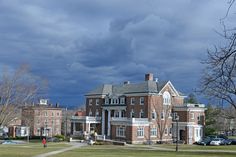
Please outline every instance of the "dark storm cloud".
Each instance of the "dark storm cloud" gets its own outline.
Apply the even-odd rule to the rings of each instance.
[[[196,87],[202,68],[200,61],[205,57],[206,49],[212,45],[220,41],[220,37],[213,31],[220,29],[219,20],[224,14],[227,7],[227,3],[216,0],[209,1],[201,0],[197,1],[193,0],[168,1],[156,0],[95,0],[91,1],[85,0],[38,0],[34,1],[28,0],[1,0],[0,5],[0,66],[8,66],[14,70],[19,64],[26,63],[30,64],[33,73],[49,80],[49,97],[54,102],[59,102],[68,105],[75,105],[82,104],[84,100],[83,95],[90,90],[102,83],[120,83],[127,80],[134,82],[138,82],[144,79],[144,73],[151,72],[161,80],[171,80],[178,89],[186,93],[190,92]],[[235,22],[230,22],[230,25],[235,25]]]

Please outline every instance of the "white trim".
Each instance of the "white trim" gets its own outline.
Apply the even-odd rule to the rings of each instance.
[[[163,91],[169,84],[173,93],[175,93],[174,95],[173,94],[171,94],[172,96],[180,96],[178,92],[174,87],[171,82],[169,81],[165,84],[165,86],[160,90],[160,92],[159,92],[160,94],[163,93]],[[175,95],[175,94],[177,94]]]

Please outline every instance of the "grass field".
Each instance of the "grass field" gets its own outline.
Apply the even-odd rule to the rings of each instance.
[[[108,145],[101,145],[99,146],[87,146],[72,150],[52,156],[53,157],[155,157],[185,157],[236,157],[236,152],[229,152],[232,151],[236,151],[236,145],[228,146],[208,146],[186,145],[179,145],[179,152],[175,152],[175,145],[150,145],[152,146],[144,145],[118,146]],[[28,144],[21,145],[23,144],[11,145],[0,145],[0,157],[32,157],[32,156],[49,152],[56,150],[59,150],[66,147],[70,147],[70,145],[63,143],[49,143],[47,148],[43,148],[41,143],[32,143]],[[226,151],[224,152],[218,152],[220,151]]]
[[[235,157],[236,153],[224,152],[196,152],[198,151],[189,152],[181,150],[180,152],[171,151],[167,151],[150,149],[143,147],[138,147],[138,146],[127,148],[128,147],[116,146],[93,146],[89,147],[85,147],[81,149],[77,149],[52,156],[55,157],[75,157],[79,156],[80,157],[155,157],[184,157]],[[236,146],[232,147],[230,148],[234,150],[235,150]],[[214,149],[213,146],[212,149]],[[202,149],[197,149],[200,150]]]
[[[31,143],[29,144],[25,144],[7,145],[0,145],[0,157],[32,157],[32,156],[48,152],[61,149],[67,147],[69,147],[70,146],[64,143],[48,143],[48,147],[44,149],[41,143]]]

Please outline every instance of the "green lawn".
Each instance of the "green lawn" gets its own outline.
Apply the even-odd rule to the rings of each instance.
[[[0,145],[0,157],[32,157],[32,156],[48,152],[55,150],[58,150],[70,146],[64,143],[48,143],[48,147],[44,149],[41,143],[31,143],[29,144],[24,144],[6,145]]]
[[[59,154],[52,156],[55,157],[105,157],[155,157],[184,157],[235,157],[236,153],[231,153],[227,152],[221,153],[223,152],[196,152],[198,151],[189,152],[181,150],[181,152],[169,151],[165,151],[155,150],[141,146],[128,147],[120,146],[110,146],[104,145],[102,146],[91,146],[73,150]],[[236,146],[230,148],[230,149],[235,150]],[[194,147],[192,146],[186,146],[186,150],[187,148],[188,147]],[[198,150],[201,150],[200,146]],[[213,146],[212,149],[214,149]]]

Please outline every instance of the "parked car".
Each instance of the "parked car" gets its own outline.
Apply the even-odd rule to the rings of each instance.
[[[231,144],[232,145],[236,145],[236,139],[232,139]]]
[[[222,138],[216,138],[212,139],[212,141],[210,143],[210,145],[224,145],[224,139]]]
[[[10,140],[5,140],[0,144],[19,144],[17,142]]]
[[[231,145],[232,141],[232,139],[226,139],[222,142],[224,142],[224,145]]]
[[[210,145],[210,143],[212,140],[212,139],[208,137],[209,138],[206,138],[198,142],[197,143],[197,144],[207,146],[205,145]]]
[[[60,142],[60,139],[56,137],[48,137],[47,140],[49,142]]]

